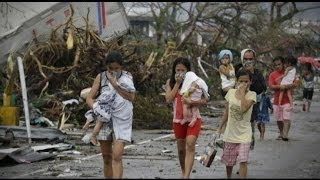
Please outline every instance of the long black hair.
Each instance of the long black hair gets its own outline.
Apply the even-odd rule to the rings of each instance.
[[[105,65],[108,65],[112,63],[117,63],[121,66],[123,66],[124,62],[123,64],[123,58],[120,52],[116,51],[113,51],[105,55]]]
[[[244,76],[248,75],[251,82],[252,78],[252,75],[250,71],[245,69],[240,69],[236,74],[236,76],[237,82],[240,76]]]
[[[188,59],[183,57],[180,57],[176,59],[175,60],[172,67],[172,72],[170,80],[170,85],[171,89],[173,88],[175,83],[176,83],[175,76],[175,69],[178,64],[180,64],[184,65],[187,69],[187,71],[191,71],[191,64],[189,60]],[[182,85],[181,83],[180,88]]]
[[[285,60],[284,57],[280,56],[275,56],[277,57],[273,58],[273,62],[280,60],[282,64],[283,64]]]
[[[106,68],[109,64],[113,63],[117,63],[121,66],[125,65],[124,64],[124,59],[122,55],[119,51],[111,51],[111,52],[104,54],[103,59],[100,64],[100,72],[106,71],[108,69]]]
[[[293,57],[294,56],[289,56],[285,58],[285,61],[291,65],[292,66],[296,66],[298,61],[297,58]]]

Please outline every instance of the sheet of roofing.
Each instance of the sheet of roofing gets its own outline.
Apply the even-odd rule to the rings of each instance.
[[[19,12],[29,12],[24,15],[17,16],[9,12],[7,19],[8,23],[13,28],[1,29],[0,35],[0,64],[2,64],[7,58],[10,52],[18,51],[27,47],[32,39],[34,35],[44,40],[49,37],[52,30],[62,24],[66,23],[71,15],[71,10],[70,3],[66,2],[61,2],[57,3],[51,2],[46,6],[42,3],[13,2],[15,3],[7,2],[12,7],[19,7],[15,14],[19,14]],[[129,24],[125,10],[121,2],[71,2],[72,6],[74,10],[73,23],[76,27],[84,28],[86,24],[84,18],[86,18],[89,10],[89,25],[92,29],[96,30],[102,39],[108,39],[125,33],[129,28]],[[63,30],[63,28],[59,28],[59,32]],[[2,24],[5,21],[1,21]]]

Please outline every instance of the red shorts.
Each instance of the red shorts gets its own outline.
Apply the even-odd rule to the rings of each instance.
[[[189,135],[193,135],[197,137],[200,133],[202,121],[199,117],[193,127],[189,127],[188,124],[189,123],[186,123],[182,125],[179,123],[173,123],[173,128],[176,139],[184,139]]]

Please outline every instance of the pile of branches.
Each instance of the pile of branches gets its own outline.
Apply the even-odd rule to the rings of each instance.
[[[27,90],[29,101],[36,107],[40,109],[47,118],[56,120],[61,118],[63,109],[67,111],[63,106],[62,101],[73,98],[78,100],[81,90],[91,86],[97,74],[106,69],[104,62],[106,54],[111,51],[116,50],[123,54],[125,65],[125,69],[132,73],[137,91],[143,96],[147,94],[158,94],[163,91],[161,87],[169,76],[168,69],[171,70],[171,60],[182,54],[177,53],[169,46],[163,50],[155,49],[152,44],[139,41],[128,30],[127,34],[108,39],[107,41],[100,38],[96,31],[89,26],[88,18],[83,18],[86,22],[85,29],[77,27],[73,24],[72,18],[74,13],[72,6],[72,15],[68,21],[52,30],[50,35],[46,39],[45,35],[38,35],[34,31],[34,37],[28,48],[24,51],[23,56]],[[71,119],[84,119],[84,114],[88,107],[83,103],[75,109],[70,110],[69,114]],[[19,83],[16,83],[17,87],[16,89],[20,91]]]

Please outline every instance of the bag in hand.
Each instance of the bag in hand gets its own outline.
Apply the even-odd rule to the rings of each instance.
[[[216,136],[214,136],[214,137],[205,147],[203,154],[200,159],[200,163],[206,167],[210,167],[215,157],[217,152],[215,144]]]

